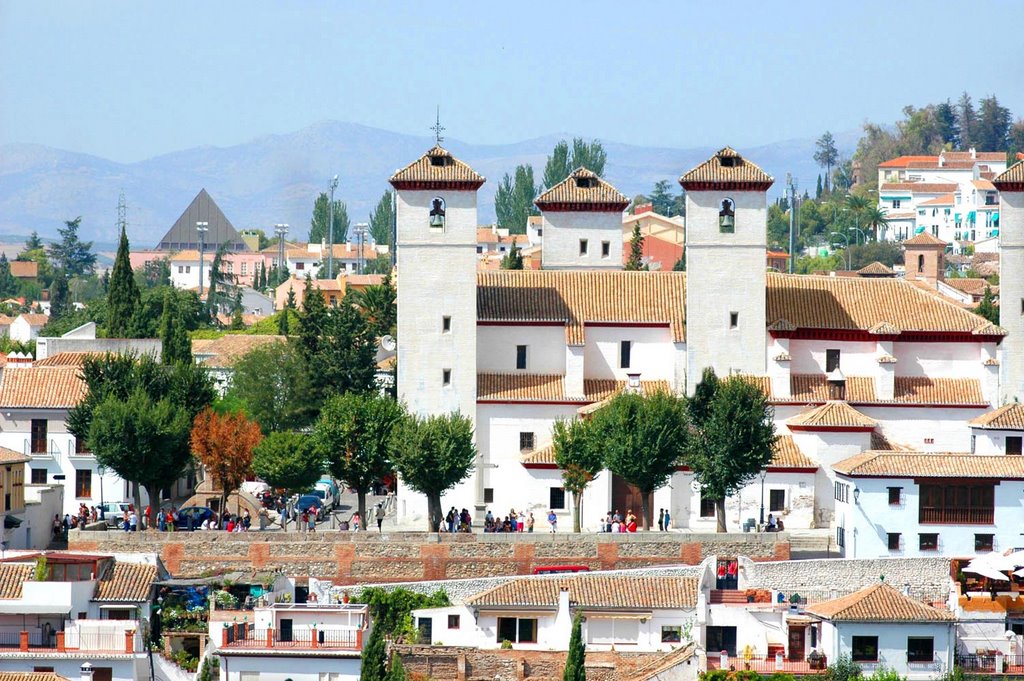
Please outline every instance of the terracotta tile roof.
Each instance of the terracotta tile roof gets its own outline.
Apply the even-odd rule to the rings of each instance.
[[[682,175],[678,182],[685,188],[697,190],[702,187],[727,189],[744,187],[748,189],[761,189],[765,190],[773,184],[774,179],[759,167],[729,147],[724,147],[708,160]]]
[[[270,335],[228,334],[207,343],[202,343],[197,346],[193,340],[193,355],[197,357],[197,363],[213,368],[226,368],[230,367],[243,356],[255,349],[273,343],[283,342],[286,340],[284,336]]]
[[[952,194],[945,194],[945,195],[924,201],[919,204],[921,206],[933,205],[938,206],[953,205],[955,202],[955,196]]]
[[[109,562],[98,582],[93,601],[141,602],[148,601],[152,586],[157,577],[157,569],[155,565],[123,562],[114,560]]]
[[[25,313],[18,316],[20,318],[26,321],[31,326],[45,326],[49,321],[48,315],[35,313]]]
[[[499,235],[490,227],[477,227],[477,235],[476,239],[477,243],[484,243],[495,244],[500,241]]]
[[[819,426],[830,427],[858,427],[873,428],[877,422],[858,411],[844,401],[829,401],[822,405],[806,410],[786,420],[787,425],[805,428],[811,428]]]
[[[685,340],[685,273],[665,272],[535,270],[507,271],[480,271],[477,276],[478,288],[477,304],[479,321],[533,322],[540,321],[561,322],[566,324],[567,344],[575,346],[584,345],[586,322],[666,323],[670,327],[674,343]]]
[[[991,412],[982,415],[970,421],[969,426],[992,429],[1024,430],[1024,405],[1014,402],[1005,405]]]
[[[996,191],[995,187],[991,181],[983,179],[978,180],[972,180],[972,184],[976,189],[988,191]]]
[[[945,247],[948,243],[936,237],[926,231],[924,231],[911,238],[904,241],[904,246],[940,246]]]
[[[895,274],[892,269],[877,261],[875,261],[857,271],[857,274],[864,276],[892,276]]]
[[[851,476],[885,477],[946,478],[981,478],[1024,479],[1024,457],[1000,455],[979,455],[962,452],[935,452],[931,453],[896,451],[875,451],[869,450],[833,464],[833,471]]]
[[[993,294],[997,294],[1000,287],[991,285],[987,280],[980,278],[964,278],[948,278],[943,280],[945,284],[959,291],[972,295],[980,296],[984,294],[985,288],[988,287],[992,289]]]
[[[902,403],[961,406],[987,405],[982,395],[980,381],[972,378],[939,378],[900,376],[894,378],[894,400],[881,400],[876,397],[874,379],[869,376],[845,376],[845,401],[854,404],[879,403],[883,404]],[[777,401],[789,401],[805,403],[825,403],[833,399],[827,379],[826,374],[792,374],[790,380],[792,397],[788,400],[773,398]],[[762,385],[767,386],[771,383],[765,379]]]
[[[993,185],[1002,191],[1024,191],[1024,161],[1018,161],[993,179]]]
[[[68,681],[70,680],[54,672],[39,672],[17,671],[0,671],[0,681]]]
[[[542,193],[534,202],[537,207],[543,210],[548,209],[556,205],[606,207],[609,211],[622,212],[629,204],[629,199],[610,184],[588,169],[581,166],[575,170],[564,180]]]
[[[872,450],[879,451],[917,451],[912,448],[898,443],[894,443],[889,440],[886,435],[878,430],[871,432],[871,442],[870,446]]]
[[[30,461],[32,458],[22,453],[6,447],[0,447],[0,464],[6,464],[21,463]]]
[[[1006,154],[1003,152],[991,152],[975,151],[973,158],[970,151],[944,151],[939,155],[946,161],[963,161],[967,160],[972,161],[989,161],[1002,162],[1006,160]]]
[[[791,435],[779,435],[776,439],[773,449],[773,457],[769,467],[776,468],[818,468],[818,463],[806,456],[797,446]]]
[[[10,564],[0,563],[0,599],[20,599],[22,596],[22,587],[24,582],[31,580],[34,572],[34,566],[21,564]]]
[[[807,606],[807,612],[831,621],[868,622],[949,622],[955,619],[952,613],[946,610],[941,610],[911,598],[884,582],[880,582],[844,597]]]
[[[795,328],[868,330],[879,323],[886,322],[903,331],[931,331],[972,333],[978,335],[1002,335],[1006,334],[983,318],[935,294],[923,290],[906,281],[891,278],[839,277],[767,273],[767,318],[769,325],[784,319]]]
[[[477,401],[538,402],[549,401],[591,403],[603,400],[623,389],[626,383],[609,379],[584,379],[584,394],[582,398],[565,396],[563,375],[502,374],[478,373],[477,378]],[[641,386],[644,392],[670,389],[667,381],[641,381]]]
[[[949,194],[957,191],[958,185],[954,183],[924,182],[898,182],[894,183],[885,183],[881,185],[880,191],[910,191],[919,193],[936,194]]]
[[[905,168],[910,162],[938,163],[938,156],[900,156],[900,157],[882,162],[877,166],[880,168]]]
[[[87,389],[78,366],[56,366],[52,367],[30,367],[5,370],[0,377],[0,407],[17,408],[37,408],[68,409],[76,405],[85,396]]]
[[[696,607],[698,583],[697,577],[657,576],[647,577],[588,575],[575,575],[562,578],[528,578],[511,580],[467,599],[466,604],[473,606],[557,608],[560,591],[563,587],[568,589],[570,603],[580,608],[599,609],[687,609]]]
[[[521,456],[521,463],[526,466],[533,465],[546,465],[544,466],[556,465],[553,443],[546,446],[526,453]]]
[[[470,189],[477,189],[485,182],[485,178],[477,173],[465,163],[455,158],[451,153],[437,144],[421,157],[393,174],[389,181],[395,188],[411,188],[415,186],[430,187],[458,186]]]
[[[24,278],[33,279],[38,276],[38,263],[34,261],[22,261],[14,260],[9,262],[11,274],[17,278]]]
[[[35,361],[34,366],[38,367],[55,366],[67,366],[80,367],[84,365],[85,360],[91,357],[101,357],[104,353],[98,352],[60,352],[41,360]]]
[[[175,253],[170,256],[169,262],[198,262],[200,258],[199,250],[193,249],[187,249]],[[204,251],[203,256],[204,263],[212,263],[216,253],[216,247],[211,250],[208,246]]]

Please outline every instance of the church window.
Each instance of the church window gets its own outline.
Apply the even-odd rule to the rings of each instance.
[[[602,241],[601,246],[601,250],[602,258],[606,258],[610,257],[610,241]]]
[[[451,383],[451,376],[452,372],[451,369],[443,369],[442,376],[442,386],[449,386]]]
[[[925,256],[923,255],[918,255],[917,264],[917,269],[918,273],[924,273],[924,268]]]
[[[431,229],[443,230],[445,226],[446,211],[446,207],[444,199],[439,197],[434,197],[431,202],[431,209],[429,215],[429,225]]]
[[[632,341],[625,340],[620,342],[620,368],[626,369],[631,367],[631,351]]]
[[[1022,455],[1022,436],[1008,436],[1006,439],[1006,449],[1005,453],[1008,455]]]
[[[442,316],[442,333],[451,333],[451,316]]]
[[[826,349],[826,367],[825,369],[826,373],[830,373],[840,368],[840,359],[841,353],[839,349]]]
[[[525,370],[527,367],[527,345],[516,345],[516,369],[521,370]]]
[[[721,233],[735,233],[735,205],[732,199],[726,198],[721,203],[721,209],[719,213],[720,229]]]
[[[738,320],[739,312],[730,312],[730,319],[729,323],[730,325],[729,329],[734,329],[738,328]]]
[[[579,256],[586,256],[588,253],[588,239],[579,239]]]
[[[553,510],[561,510],[565,509],[565,490],[561,487],[551,487],[550,489],[549,508]]]
[[[494,499],[494,492],[493,488],[484,488],[484,503],[493,503]]]
[[[520,444],[520,451],[532,451],[535,446],[534,432],[520,432],[519,436]]]

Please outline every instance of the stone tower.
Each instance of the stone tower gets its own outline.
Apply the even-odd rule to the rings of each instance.
[[[1024,161],[1019,161],[994,179],[993,183],[1000,193],[999,243],[1000,247],[1000,286],[999,297],[1000,325],[1008,333],[1001,345],[1002,376],[1000,393],[1002,401],[1024,400]]]
[[[571,173],[565,180],[544,192],[536,199],[535,204],[542,212],[543,245],[541,266],[545,269],[621,269],[623,264],[622,214],[630,201],[611,185],[586,168],[580,167]]]
[[[945,268],[944,256],[947,243],[927,232],[923,232],[904,242],[906,275],[907,279],[916,279],[925,280],[934,287],[940,281],[944,280]]]
[[[396,217],[398,333],[398,398],[406,403],[411,413],[422,416],[459,412],[475,420],[476,404],[476,267],[477,191],[486,179],[438,145],[416,161],[395,173],[389,180],[397,194]]]
[[[692,395],[704,369],[711,366],[720,377],[735,373],[764,375],[766,371],[766,311],[767,191],[774,178],[727,146],[710,159],[683,175],[679,181],[686,192],[686,256],[687,274],[686,299],[687,393]]]

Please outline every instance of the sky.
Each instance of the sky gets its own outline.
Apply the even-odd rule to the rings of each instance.
[[[508,143],[555,133],[570,133],[631,144],[675,147],[716,146],[721,140],[740,147],[860,128],[864,121],[893,122],[906,104],[922,105],[969,91],[976,100],[994,92],[1018,116],[1024,115],[1024,43],[999,27],[1024,26],[1024,2],[820,2],[613,2],[474,2],[302,1],[274,2],[106,0],[102,2],[0,0],[0,143],[36,143],[127,162],[200,145],[231,146],[268,134],[291,132],[326,119],[348,121],[408,134],[429,135],[438,105],[447,136],[475,143]]]

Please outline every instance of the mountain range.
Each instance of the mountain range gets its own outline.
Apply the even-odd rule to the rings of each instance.
[[[430,137],[403,134],[345,122],[325,121],[288,134],[265,136],[231,147],[202,146],[130,163],[120,163],[95,156],[33,144],[0,145],[0,234],[26,235],[35,230],[45,237],[54,237],[64,220],[82,216],[81,237],[106,244],[116,242],[118,194],[126,194],[128,229],[133,248],[152,248],[200,190],[205,187],[237,229],[260,228],[271,234],[275,223],[289,223],[294,238],[306,239],[314,199],[336,173],[340,181],[335,197],[346,201],[351,223],[363,222],[388,186],[387,179],[394,171],[421,156],[435,141]],[[608,156],[604,177],[628,196],[648,192],[658,180],[669,179],[676,190],[676,178],[729,142],[687,148],[646,147],[602,140]],[[479,194],[479,220],[483,225],[494,220],[493,195],[503,175],[523,163],[532,164],[539,180],[548,154],[558,140],[574,137],[570,133],[549,135],[515,143],[495,145],[473,144],[451,138],[444,146],[489,179]],[[800,179],[800,190],[812,191],[819,169],[813,160],[814,138],[786,140],[738,150],[777,178],[771,194],[780,195],[787,172]],[[834,133],[841,157],[851,156],[860,131]]]

